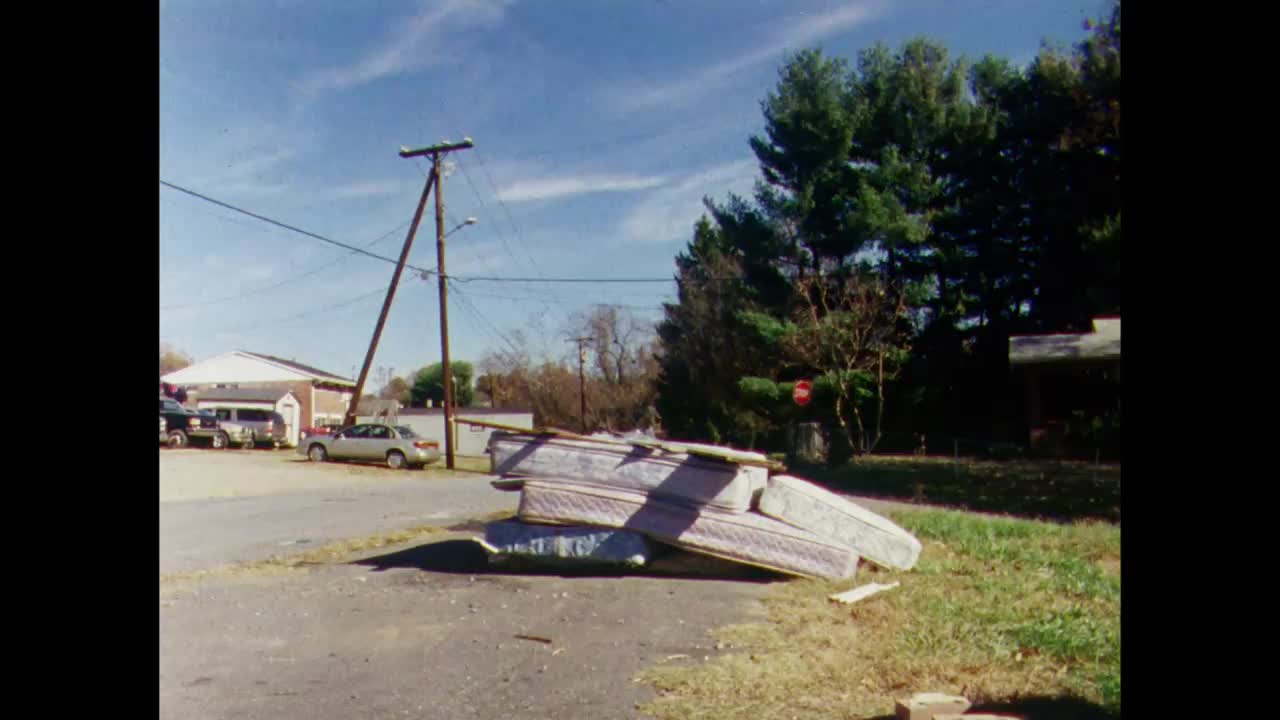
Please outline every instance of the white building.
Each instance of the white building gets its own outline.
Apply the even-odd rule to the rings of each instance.
[[[445,449],[444,417],[442,408],[404,408],[399,410],[394,424],[407,426],[420,436],[440,442],[442,454]],[[533,429],[533,414],[529,411],[510,410],[476,407],[466,407],[456,409],[456,416],[522,428]],[[455,435],[455,454],[478,456],[485,455],[492,430],[488,428],[476,427],[459,422]],[[372,415],[357,417],[357,423],[387,422],[383,419]]]
[[[291,441],[297,442],[302,428],[324,423],[341,423],[350,402],[355,384],[353,380],[294,361],[259,353],[237,350],[204,360],[161,377],[160,381],[187,388],[188,404],[197,407],[213,407],[207,401],[217,402],[222,406],[264,407],[267,402],[285,417]],[[232,391],[269,390],[273,392],[252,397],[246,394],[242,402],[226,396]],[[278,392],[273,399],[266,396]]]

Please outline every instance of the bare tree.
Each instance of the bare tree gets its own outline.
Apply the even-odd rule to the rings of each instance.
[[[159,375],[163,375],[184,368],[192,364],[192,358],[186,353],[181,351],[166,343],[160,343]]]
[[[630,314],[613,307],[599,307],[570,321],[566,334],[592,338],[587,345],[591,356],[585,386],[588,411],[586,421],[588,428],[622,431],[651,425],[657,368],[653,329]],[[512,332],[507,347],[490,353],[479,362],[478,369],[483,374],[476,387],[490,396],[492,402],[528,407],[534,414],[535,424],[571,428],[580,427],[580,386],[576,345],[571,352],[559,347],[561,358],[535,361],[524,333]]]
[[[651,411],[656,399],[656,381],[659,369],[656,357],[656,334],[654,326],[636,317],[634,313],[615,306],[597,305],[587,315],[577,317],[573,333],[591,338],[589,346],[594,356],[594,370],[588,382],[588,424],[608,431],[623,431],[651,425]]]

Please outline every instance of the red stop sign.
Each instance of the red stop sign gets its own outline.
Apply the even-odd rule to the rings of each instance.
[[[810,381],[802,380],[796,383],[793,390],[793,399],[798,405],[802,406],[806,405],[810,402],[812,390]]]

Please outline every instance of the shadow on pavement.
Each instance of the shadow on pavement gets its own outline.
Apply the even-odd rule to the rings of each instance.
[[[764,583],[787,579],[782,575],[771,571],[676,550],[672,550],[655,559],[649,567],[630,570],[594,566],[550,565],[520,558],[512,558],[499,564],[490,564],[488,551],[476,541],[465,539],[448,539],[424,544],[390,553],[354,561],[350,564],[370,567],[377,571],[396,569],[412,569],[443,573],[524,576],[593,577],[599,578],[622,577],[656,577]]]

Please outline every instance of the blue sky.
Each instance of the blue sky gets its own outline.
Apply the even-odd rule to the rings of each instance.
[[[701,210],[701,197],[749,193],[758,172],[746,140],[763,129],[759,106],[788,53],[813,45],[848,59],[879,40],[895,48],[911,37],[924,34],[971,58],[991,52],[1025,64],[1046,40],[1066,46],[1082,38],[1081,21],[1104,12],[1103,0],[897,0],[893,2],[773,0],[160,0],[160,179],[384,256],[397,257],[424,180],[427,162],[399,159],[397,150],[470,136],[477,148],[455,154],[443,188],[449,229],[471,216],[479,220],[448,237],[447,271],[452,276],[668,278]],[[393,266],[252,219],[160,186],[160,339],[201,360],[237,348],[289,357],[347,376],[362,363]],[[471,281],[450,292],[451,357],[476,361],[522,328],[536,351],[567,356],[564,332],[569,316],[602,302],[622,305],[655,320],[675,283],[613,284],[504,283]],[[405,272],[373,365],[403,374],[440,359],[437,286]],[[426,213],[409,263],[435,268],[434,223]]]

